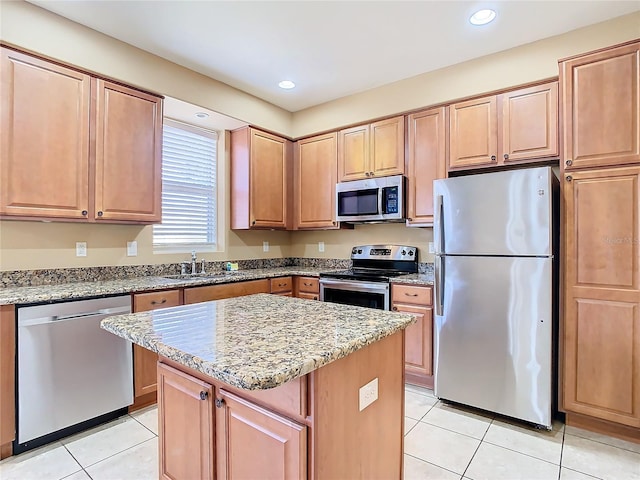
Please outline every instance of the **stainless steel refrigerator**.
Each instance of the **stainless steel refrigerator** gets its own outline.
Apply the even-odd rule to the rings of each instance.
[[[435,328],[434,343],[435,371],[434,390],[437,397],[501,414],[550,428],[555,402],[556,379],[557,293],[558,180],[550,167],[539,167],[452,178],[434,181],[435,220],[434,225],[435,263]]]

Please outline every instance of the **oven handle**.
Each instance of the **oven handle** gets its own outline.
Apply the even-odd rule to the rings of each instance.
[[[327,287],[339,290],[347,290],[360,292],[383,293],[389,291],[389,283],[352,281],[344,280],[320,279],[320,287]]]

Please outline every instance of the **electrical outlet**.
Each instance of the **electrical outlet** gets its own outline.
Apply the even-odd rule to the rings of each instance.
[[[429,242],[428,247],[429,253],[435,253],[434,243],[433,242]]]
[[[87,243],[85,242],[76,242],[76,256],[79,257],[86,257],[87,255]]]
[[[325,243],[321,241],[319,242],[318,243],[318,248],[319,252],[324,252],[325,250]]]
[[[263,252],[269,252],[269,242],[267,241],[263,241]]]
[[[137,241],[130,241],[132,242],[127,242],[127,256],[137,256]]]
[[[378,399],[378,378],[376,377],[370,382],[359,389],[359,411],[363,410],[374,402]]]

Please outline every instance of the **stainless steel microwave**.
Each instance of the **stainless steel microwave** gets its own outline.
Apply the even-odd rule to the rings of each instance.
[[[402,221],[404,217],[404,195],[405,177],[401,175],[383,177],[338,183],[336,187],[336,216],[338,222],[367,222],[390,221]]]

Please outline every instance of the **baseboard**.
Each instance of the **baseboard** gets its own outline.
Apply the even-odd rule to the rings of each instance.
[[[636,428],[607,421],[575,413],[566,412],[566,424],[572,426],[597,433],[608,435],[635,443],[640,443],[640,428]]]
[[[150,393],[134,398],[134,403],[128,407],[129,414],[133,412],[157,403],[157,392],[150,392]]]

